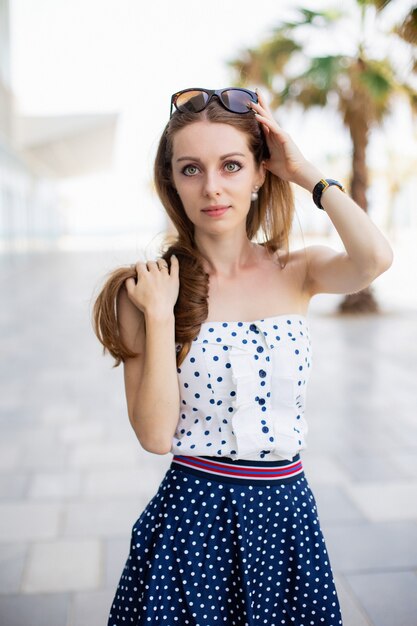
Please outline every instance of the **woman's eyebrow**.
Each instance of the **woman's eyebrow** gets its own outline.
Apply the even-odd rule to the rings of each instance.
[[[244,154],[239,152],[233,152],[220,156],[220,160],[223,160],[232,156],[240,156],[244,157],[248,156]],[[200,162],[202,161],[198,157],[188,156],[184,156],[179,158],[178,157],[177,162],[178,162],[186,160],[190,160]]]

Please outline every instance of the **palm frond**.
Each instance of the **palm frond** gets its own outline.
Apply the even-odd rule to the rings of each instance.
[[[357,0],[357,2],[361,7],[374,6],[377,10],[378,11],[382,11],[386,6],[390,4],[393,0]]]
[[[257,49],[249,49],[242,53],[239,58],[232,60],[228,64],[234,71],[236,76],[235,82],[241,86],[249,84],[256,84],[271,88],[273,78],[277,75],[283,74],[286,65],[293,54],[301,50],[301,46],[293,40],[285,36],[282,36],[268,40]]]
[[[403,87],[398,81],[389,60],[376,61],[360,58],[349,67],[348,74],[351,86],[341,95],[344,103],[343,108],[350,115],[352,119],[361,116],[371,124],[382,121],[385,116],[389,113],[391,101],[395,94],[399,95]]]
[[[317,89],[324,91],[329,91],[335,87],[336,80],[345,69],[347,65],[346,57],[339,55],[329,55],[331,56],[316,57],[311,59],[309,68],[300,76],[301,79],[309,83]]]
[[[343,14],[342,12],[336,9],[328,9],[324,11],[312,11],[305,8],[301,8],[300,11],[301,15],[304,17],[303,24],[310,24],[314,25],[318,23],[323,26],[323,22],[328,24],[335,21],[340,18]]]
[[[333,103],[337,102],[342,114],[347,111],[349,117],[358,127],[360,114],[364,117],[367,124],[382,120],[388,111],[392,96],[401,92],[409,95],[413,108],[415,104],[415,92],[403,85],[401,78],[387,59],[366,59],[365,47],[360,45],[357,51],[357,56],[329,55],[309,59],[304,50],[303,38],[298,37],[298,26],[304,34],[303,29],[318,26],[322,33],[322,26],[325,21],[330,25],[336,13],[328,11],[315,11],[304,8],[297,10],[297,17],[291,22],[284,22],[275,29],[274,34],[256,48],[247,50],[229,64],[237,75],[237,83],[243,85],[257,85],[266,87],[273,98],[271,105],[275,108],[286,102],[298,102],[305,108],[313,106],[325,106],[329,101]],[[408,41],[415,41],[417,34],[417,6],[410,12],[397,32]],[[356,0],[365,9],[372,6],[381,12],[392,0]],[[411,46],[411,62],[417,63]],[[301,58],[303,62],[301,66],[291,61]]]
[[[305,109],[316,106],[325,106],[328,100],[329,94],[337,90],[337,82],[343,69],[346,65],[344,57],[338,57],[331,56],[327,57],[319,57],[312,59],[307,70],[303,73],[291,80],[288,80],[286,85],[282,91],[275,96],[279,103],[292,102],[296,101]]]
[[[402,23],[396,28],[394,32],[407,42],[415,46],[417,45],[417,7],[414,7],[407,15]]]
[[[282,22],[271,31],[275,36],[289,33],[294,30],[298,30],[302,26],[309,26],[307,25],[322,27],[327,26],[335,22],[345,14],[337,9],[330,9],[323,11],[314,11],[304,8],[297,8],[298,14],[297,18],[293,21],[286,21]]]
[[[288,77],[284,77],[285,83],[284,87],[278,91],[272,90],[272,96],[271,107],[276,108],[285,103],[297,102],[305,109],[316,106],[324,106],[328,103],[328,99],[331,94],[337,93],[339,89],[338,85],[341,75],[345,73],[348,66],[348,60],[343,56],[329,56],[325,57],[317,57],[312,59],[306,71],[293,78]]]
[[[411,109],[414,115],[417,115],[417,91],[410,86],[408,85],[404,85],[403,88],[404,92],[410,103],[411,107]]]
[[[388,59],[380,61],[367,61],[365,64],[364,69],[360,72],[359,79],[369,92],[372,99],[378,103],[382,103],[386,101],[397,86],[392,67]]]

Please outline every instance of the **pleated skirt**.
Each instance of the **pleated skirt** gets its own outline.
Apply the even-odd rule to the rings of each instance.
[[[316,503],[305,476],[298,456],[291,461],[236,461],[223,457],[196,457],[174,456],[157,492],[133,526],[129,554],[110,611],[108,626],[144,625],[231,626],[335,626],[343,623],[328,555],[318,519]]]

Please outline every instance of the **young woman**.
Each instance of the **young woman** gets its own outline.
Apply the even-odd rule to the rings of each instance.
[[[338,182],[328,178],[304,157],[289,135],[277,124],[262,97],[248,90],[230,88],[222,90],[188,89],[171,96],[171,117],[161,138],[154,168],[157,192],[178,233],[160,259],[113,271],[95,302],[94,321],[97,336],[119,365],[123,361],[128,412],[132,427],[143,448],[157,454],[173,453],[172,463],[157,492],[133,526],[129,555],[111,608],[109,624],[216,626],[338,625],[342,623],[336,591],[313,496],[304,475],[299,453],[305,445],[304,401],[312,355],[306,311],[311,297],[318,293],[353,293],[367,286],[393,263],[390,245],[362,209],[352,201]],[[312,192],[315,204],[327,213],[344,243],[344,253],[320,245],[289,251],[288,240],[293,214],[292,182]]]

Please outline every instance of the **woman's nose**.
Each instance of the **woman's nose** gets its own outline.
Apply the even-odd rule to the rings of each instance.
[[[216,172],[207,172],[204,179],[204,196],[216,196],[220,195],[221,191],[221,182],[219,174]]]

